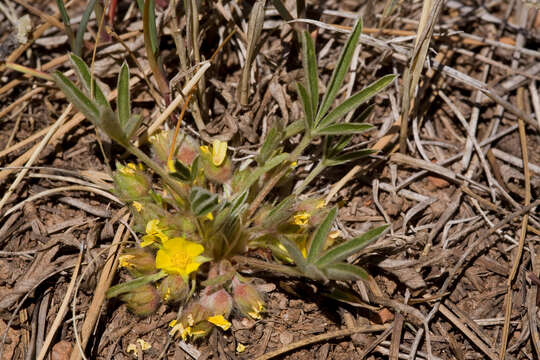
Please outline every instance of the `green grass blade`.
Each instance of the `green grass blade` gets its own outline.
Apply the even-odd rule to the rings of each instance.
[[[96,126],[100,126],[100,113],[96,104],[91,100],[80,90],[76,87],[74,83],[61,73],[57,71],[53,76],[54,80],[58,87],[62,90],[66,97],[75,107],[78,110],[89,120]]]
[[[389,225],[385,225],[373,229],[355,238],[334,247],[325,252],[315,263],[315,264],[321,268],[333,263],[341,261],[345,259],[349,256],[362,249],[370,243],[375,240],[387,229]]]
[[[343,102],[334,109],[319,122],[319,127],[325,127],[336,122],[348,113],[354,110],[359,106],[370,99],[388,86],[396,77],[393,73],[382,77],[369,85]]]
[[[288,10],[283,4],[281,0],[272,0],[272,2],[274,6],[282,18],[287,21],[291,21],[295,19],[293,17]]]
[[[328,235],[330,231],[332,225],[337,215],[337,208],[333,207],[329,212],[327,216],[319,226],[313,236],[308,250],[307,261],[309,263],[315,263],[322,251]]]
[[[77,56],[82,56],[82,50],[83,46],[84,36],[88,22],[88,21],[96,3],[96,0],[90,0],[81,18],[79,26],[77,30],[73,51]]]
[[[314,115],[313,108],[310,97],[305,87],[301,83],[297,83],[297,90],[303,106],[305,118],[304,117],[305,123],[305,129],[313,129]]]
[[[315,48],[313,40],[310,35],[308,31],[302,31],[302,60],[307,87],[311,101],[310,101],[313,115],[317,112],[319,96],[318,89],[318,84],[317,61],[315,53]]]
[[[342,124],[333,124],[323,128],[319,129],[314,132],[315,135],[349,135],[356,134],[367,131],[373,128],[373,126],[369,124],[359,123],[344,123]]]
[[[125,129],[131,117],[130,95],[129,82],[130,75],[128,65],[124,62],[121,68],[118,79],[117,86],[117,109],[119,122],[123,129]]]
[[[362,31],[362,21],[360,17],[356,23],[348,39],[337,63],[336,67],[333,72],[325,94],[322,100],[321,105],[316,118],[316,125],[317,125],[329,109],[338,93],[349,67],[353,54],[358,42],[358,40]]]
[[[90,71],[87,65],[82,58],[72,53],[69,57],[72,64],[76,73],[80,80],[85,90],[90,97],[96,101],[99,106],[106,107],[110,109],[110,105],[107,99],[101,89],[98,85],[95,79],[91,77]],[[90,94],[91,90],[93,90],[94,94]],[[91,86],[91,81],[93,81],[93,86]]]
[[[333,263],[321,269],[326,275],[329,279],[333,280],[346,281],[352,281],[361,279],[366,280],[369,278],[369,274],[362,268],[358,266],[352,264],[344,263]]]
[[[66,35],[67,35],[69,40],[70,46],[73,52],[75,41],[75,36],[72,28],[70,23],[70,19],[65,7],[64,2],[63,0],[56,0],[57,6],[63,22],[64,23]]]

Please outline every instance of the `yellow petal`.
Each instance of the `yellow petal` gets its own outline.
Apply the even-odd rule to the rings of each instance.
[[[136,212],[141,212],[143,209],[143,205],[140,203],[136,201],[133,201],[132,203],[133,207],[138,211]]]
[[[207,155],[211,155],[211,153],[208,147],[209,146],[202,145],[204,146],[200,146],[200,149],[202,153]]]
[[[227,142],[223,142],[219,140],[215,140],[213,141],[212,152],[212,161],[215,166],[220,166],[223,162],[225,159],[227,151]]]
[[[126,351],[128,353],[133,352],[136,357],[138,355],[137,348],[136,344],[135,344],[132,343],[127,346]]]
[[[150,344],[144,340],[140,338],[136,340],[140,345],[142,350],[144,351],[150,349],[152,347],[151,344]]]
[[[230,328],[231,324],[228,320],[225,319],[223,315],[215,315],[217,316],[212,316],[207,319],[209,322],[223,329],[223,330],[227,330]]]
[[[169,324],[170,327],[174,327],[177,323],[177,320],[175,319],[173,319]]]
[[[169,172],[174,173],[176,172],[176,169],[174,164],[174,160],[170,159],[172,160],[168,160],[168,168]]]
[[[119,259],[119,263],[120,267],[122,267],[129,268],[132,264],[131,260],[135,258],[135,256],[134,255],[126,254],[124,255],[120,255],[118,259]]]
[[[236,352],[241,353],[245,351],[246,350],[246,346],[240,343],[238,343],[236,348]]]
[[[294,214],[293,220],[294,224],[298,225],[299,226],[303,226],[307,225],[308,221],[311,216],[309,213],[305,212],[301,212],[295,215]]]

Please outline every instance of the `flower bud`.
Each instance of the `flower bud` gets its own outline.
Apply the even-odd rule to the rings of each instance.
[[[223,315],[226,319],[232,310],[233,300],[227,291],[222,288],[214,292],[206,291],[208,287],[203,293],[199,301],[202,306],[209,310],[212,315]]]
[[[163,300],[171,304],[184,300],[188,296],[189,292],[189,285],[183,280],[181,276],[177,275],[169,275],[162,280],[158,288],[158,292],[159,292]]]
[[[113,177],[115,184],[115,191],[120,198],[127,201],[131,201],[140,200],[148,197],[149,190],[151,189],[151,184],[147,176],[141,168],[132,163],[125,165],[117,164],[117,171],[114,172]]]
[[[241,282],[236,276],[232,281],[233,289],[233,296],[236,306],[240,311],[243,314],[257,320],[261,318],[261,312],[264,311],[265,304],[261,296],[254,286],[246,283]]]
[[[125,268],[135,277],[152,274],[156,272],[155,262],[155,258],[154,254],[150,251],[146,249],[140,248],[128,248],[130,249],[125,249],[119,257],[120,266]]]
[[[132,290],[129,292],[121,295],[120,299],[125,302],[129,310],[138,316],[145,317],[151,314],[157,310],[160,304],[160,298],[155,287],[151,284],[146,284]]]

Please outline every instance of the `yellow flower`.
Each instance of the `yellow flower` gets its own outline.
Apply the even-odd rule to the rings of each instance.
[[[189,274],[197,270],[201,264],[209,260],[201,255],[204,250],[203,246],[194,242],[188,241],[181,237],[177,237],[162,241],[163,244],[160,250],[158,250],[156,257],[156,267],[165,271],[166,273],[180,275],[186,282]]]
[[[311,216],[312,215],[306,212],[300,212],[293,216],[293,223],[301,227],[306,226]]]
[[[216,315],[208,318],[207,321],[223,329],[223,330],[227,330],[230,328],[231,324],[229,321],[225,319],[223,315]]]
[[[246,350],[246,346],[240,343],[238,343],[236,348],[236,352],[241,353],[245,351]]]
[[[164,232],[167,228],[161,224],[158,219],[153,219],[147,223],[146,230],[147,234],[142,237],[141,247],[145,247],[153,243],[158,239],[163,243],[164,241],[168,240],[168,236]]]
[[[291,168],[295,168],[298,164],[297,165],[297,161],[293,161],[290,165]]]
[[[141,212],[143,210],[143,206],[140,202],[136,201],[133,201],[132,203],[133,207],[138,211],[136,212]]]

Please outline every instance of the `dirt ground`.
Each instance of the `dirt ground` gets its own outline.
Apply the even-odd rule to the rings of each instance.
[[[262,319],[257,321],[234,314],[230,331],[214,331],[207,339],[184,343],[169,337],[169,323],[180,309],[162,305],[156,314],[142,319],[130,313],[119,300],[103,300],[103,283],[118,283],[126,274],[110,271],[111,244],[119,241],[129,220],[127,208],[108,195],[111,188],[111,166],[129,158],[73,110],[61,124],[58,119],[69,104],[52,82],[5,66],[13,63],[45,72],[69,70],[69,42],[54,1],[0,1],[0,209],[0,359],[34,359],[43,347],[56,315],[64,305],[69,307],[49,345],[48,359],[69,359],[83,339],[87,342],[84,354],[89,359],[430,359],[540,359],[539,317],[540,293],[540,95],[540,9],[537,1],[497,1],[447,0],[437,12],[438,1],[411,2],[383,1],[308,1],[305,13],[297,17],[318,21],[308,26],[316,45],[322,83],[327,83],[354,19],[361,15],[365,30],[340,96],[341,101],[384,74],[397,73],[398,81],[374,99],[375,112],[366,120],[377,128],[353,139],[354,147],[371,147],[381,151],[364,160],[326,169],[305,193],[327,196],[340,208],[335,227],[349,238],[379,225],[391,223],[391,232],[348,260],[366,267],[371,280],[347,284],[357,294],[348,304],[322,296],[324,286],[257,272],[253,274],[268,306]],[[200,58],[209,59],[230,32],[237,31],[220,51],[206,76],[206,130],[198,129],[192,108],[182,123],[185,130],[205,144],[215,138],[229,142],[236,166],[256,152],[269,129],[280,118],[288,124],[302,117],[295,83],[303,80],[302,61],[292,25],[281,18],[270,0],[266,4],[264,25],[250,79],[248,107],[240,105],[238,90],[246,55],[248,20],[253,1],[200,1]],[[132,85],[133,107],[148,127],[166,107],[153,78],[151,92],[140,71],[148,71],[141,14],[134,1],[120,0],[111,29],[123,39],[103,34],[95,55],[93,70],[103,87],[114,90],[121,63],[128,60],[137,83]],[[172,7],[165,1],[156,1],[160,52],[166,74],[175,94],[175,75],[184,80],[172,35]],[[417,91],[412,93],[405,153],[399,151],[400,121],[403,117],[406,71],[416,68],[410,58],[424,60],[414,43],[417,38],[429,44]],[[96,18],[91,17],[84,36],[83,58],[90,63],[98,29]],[[297,166],[295,178],[301,180],[317,160],[318,144],[312,144]],[[75,29],[87,4],[77,0],[67,7]],[[420,21],[424,5],[436,15],[432,35]],[[151,345],[151,349],[128,354],[128,344],[136,344],[139,338]],[[180,31],[185,31],[186,19],[180,2],[177,14]],[[284,2],[294,16],[301,1]],[[263,249],[246,254],[264,260]],[[29,15],[29,26],[25,31],[23,15]]]

